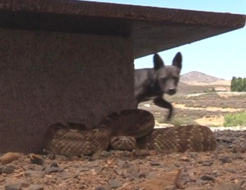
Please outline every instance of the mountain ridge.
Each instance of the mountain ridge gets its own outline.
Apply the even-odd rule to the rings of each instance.
[[[218,81],[225,81],[225,79],[220,78],[206,74],[201,72],[196,71],[192,71],[187,73],[186,73],[182,75],[181,75],[180,79],[181,81],[186,83],[187,82],[195,81],[197,82],[208,83],[212,83]]]
[[[213,76],[206,74],[202,72],[196,71],[193,71],[186,73],[180,76],[180,81],[183,83],[190,85],[222,85],[226,85],[226,86],[230,85],[230,80],[227,80]]]
[[[196,71],[192,71],[184,74],[180,76],[180,81],[178,85],[178,92],[182,94],[183,93],[201,93],[209,91],[211,91],[211,89],[223,90],[230,91],[230,87],[231,81],[220,78],[213,76],[200,72]]]

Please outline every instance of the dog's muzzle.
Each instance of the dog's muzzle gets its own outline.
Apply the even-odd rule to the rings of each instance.
[[[167,93],[169,95],[174,95],[176,93],[176,89],[169,89]]]

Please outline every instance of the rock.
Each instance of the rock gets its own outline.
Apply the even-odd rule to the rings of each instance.
[[[180,160],[188,162],[190,161],[189,157],[185,156],[183,156],[183,158],[182,156]]]
[[[0,174],[2,174],[2,172],[5,166],[1,165],[0,166]]]
[[[14,178],[8,178],[4,181],[6,181],[5,190],[21,190],[26,187],[28,187],[29,183],[25,180],[21,180]]]
[[[91,170],[93,170],[93,173],[98,174],[100,171],[101,173],[102,168],[100,167],[95,167]]]
[[[160,163],[153,161],[151,161],[150,164],[152,166],[159,166],[160,164]]]
[[[89,164],[93,167],[97,167],[100,163],[98,159],[93,161]]]
[[[207,161],[202,162],[202,165],[205,166],[211,166],[213,163],[213,161],[211,160]]]
[[[7,183],[5,184],[21,184],[22,187],[28,187],[29,183],[28,181],[23,179],[22,181],[22,179],[10,178],[6,178],[5,182]]]
[[[112,153],[108,151],[102,151],[100,155],[100,156],[104,157],[108,157],[111,156]]]
[[[149,179],[151,179],[155,177],[156,175],[156,173],[154,172],[149,172],[146,177]]]
[[[9,152],[0,157],[0,163],[4,165],[12,162],[15,160],[19,159],[22,155],[23,157],[23,154],[21,153]]]
[[[40,184],[32,184],[31,186],[30,184],[29,190],[43,190],[44,188],[44,186]]]
[[[14,167],[16,166],[10,165],[8,166],[7,166],[2,169],[2,173],[9,174],[13,173],[16,168]]]
[[[129,178],[134,179],[139,177],[139,173],[140,171],[138,167],[136,165],[132,164],[131,165],[127,165],[129,166],[124,170],[123,174],[125,178],[126,177]]]
[[[121,169],[116,169],[114,170],[116,174],[121,175],[123,174],[123,170]]]
[[[57,157],[55,156],[57,155],[53,154],[49,153],[51,154],[47,154],[47,158],[51,159],[49,160],[53,160]]]
[[[81,172],[89,171],[93,168],[86,166],[84,167],[80,167],[79,170]]]
[[[122,160],[119,159],[117,162],[117,165],[121,168],[123,168],[125,166],[126,162]]]
[[[52,162],[50,165],[50,167],[54,167],[59,168],[59,166],[56,162]]]
[[[169,189],[169,188],[174,189],[178,183],[179,178],[180,176],[181,170],[177,170],[173,171],[166,173],[163,174],[145,182],[138,184],[137,186],[144,189],[158,190]]]
[[[237,147],[233,147],[233,153],[245,153],[246,149],[246,147],[235,146]]]
[[[6,181],[5,190],[21,190],[26,187],[28,187],[29,183],[25,180],[20,180],[13,178],[10,178],[6,179]]]
[[[147,150],[136,150],[132,151],[133,156],[140,157],[145,157],[151,155],[151,151]]]
[[[111,190],[107,187],[103,187],[99,186],[100,187],[96,187],[95,190]]]
[[[72,161],[77,161],[81,159],[81,158],[77,156],[73,156],[69,159]]]
[[[191,181],[196,181],[197,179],[196,173],[193,171],[189,171],[188,174]]]
[[[109,183],[109,186],[113,189],[115,189],[120,187],[124,184],[119,180],[115,179],[110,179],[108,183]]]
[[[62,161],[68,160],[69,159],[65,156],[61,155],[55,155],[55,159]]]
[[[30,164],[32,165],[23,166],[23,169],[27,171],[28,170],[41,171],[42,171],[46,168],[43,166],[34,164]]]
[[[231,173],[235,173],[234,174],[238,172],[233,168],[228,168],[225,170]]]
[[[27,170],[29,171],[25,171],[25,173],[24,173],[26,177],[29,177],[36,178],[34,177],[39,178],[43,178],[45,176],[45,172],[43,171],[39,171]]]
[[[49,167],[51,168],[46,168],[45,170],[45,174],[50,174],[55,172],[59,172],[61,170],[59,168],[55,167]]]
[[[60,178],[63,180],[67,179],[69,175],[68,176],[68,172],[64,171],[63,171],[59,173]]]
[[[246,189],[237,184],[228,183],[224,183],[224,184],[219,185],[217,189],[220,190],[244,190]]]
[[[138,177],[141,178],[146,178],[148,174],[146,172],[142,172],[140,173],[139,173]]]
[[[209,175],[205,175],[200,178],[202,179],[200,180],[209,181],[215,182],[215,178],[212,176]]]
[[[222,157],[219,159],[223,164],[228,163],[232,163],[232,161],[230,157]]]
[[[195,152],[189,152],[189,154],[191,157],[192,158],[196,160],[198,156],[199,155]]]
[[[32,166],[32,170],[38,171],[42,171],[46,168],[41,165],[35,165],[37,164],[33,165]]]
[[[41,165],[41,167],[44,163],[44,161],[42,157],[38,155],[34,154],[30,154],[29,156],[31,160],[31,163],[34,164]]]
[[[5,190],[22,190],[22,184],[20,183],[15,183],[13,184],[9,184],[5,185]]]
[[[243,154],[237,153],[236,154],[234,158],[236,159],[240,159],[241,160],[245,158],[241,155]]]

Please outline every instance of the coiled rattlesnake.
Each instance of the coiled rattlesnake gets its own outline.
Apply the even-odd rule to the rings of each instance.
[[[187,150],[194,151],[211,151],[216,149],[216,140],[212,132],[208,127],[196,125],[183,126],[158,129],[154,129],[154,116],[148,111],[136,109],[130,109],[128,110],[123,110],[118,113],[114,113],[109,115],[102,120],[97,127],[92,127],[87,125],[70,123],[64,124],[58,123],[51,126],[48,129],[45,136],[45,149],[49,152],[68,156],[81,155],[92,155],[96,153],[109,148],[123,150],[142,149],[146,149],[160,151],[174,151],[183,152]]]

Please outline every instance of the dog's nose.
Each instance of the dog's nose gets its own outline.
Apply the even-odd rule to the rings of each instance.
[[[176,93],[176,89],[169,89],[168,92],[169,95],[172,95]]]

